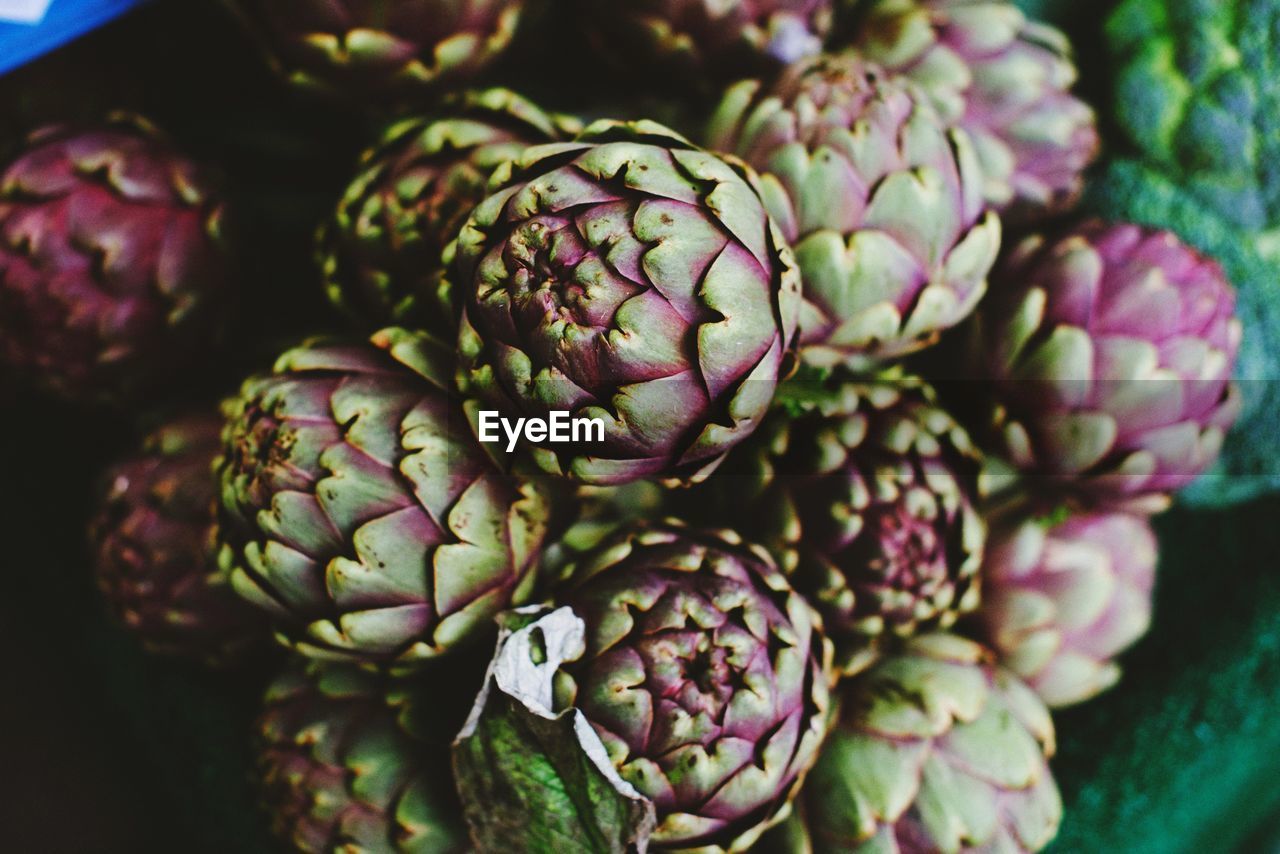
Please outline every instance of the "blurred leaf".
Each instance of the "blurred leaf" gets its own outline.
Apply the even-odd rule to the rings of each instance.
[[[1068,30],[1093,17],[1093,13],[1104,11],[1107,6],[1111,4],[1112,0],[1015,0],[1015,4],[1031,17]]]
[[[1250,839],[1280,806],[1280,787],[1275,785],[1280,736],[1274,714],[1280,706],[1280,577],[1274,556],[1280,551],[1280,497],[1220,512],[1178,508],[1156,521],[1162,551],[1152,633],[1122,659],[1125,675],[1119,686],[1101,699],[1055,714],[1060,749],[1052,764],[1066,804],[1063,830],[1048,854],[1115,852],[1126,854],[1259,854],[1270,849],[1251,846]]]
[[[1267,229],[1280,224],[1280,0],[1126,0],[1114,12],[1107,23],[1107,35],[1116,66],[1114,71],[1115,119],[1135,150],[1229,222],[1249,229]]]

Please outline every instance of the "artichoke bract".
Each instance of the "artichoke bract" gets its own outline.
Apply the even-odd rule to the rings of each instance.
[[[236,595],[216,566],[214,539],[216,490],[211,465],[219,450],[222,421],[213,407],[210,411],[187,414],[162,425],[146,438],[139,452],[111,466],[104,475],[89,534],[97,585],[112,613],[149,651],[221,664],[232,662],[267,636],[265,618]]]
[[[223,205],[207,176],[141,118],[120,114],[95,128],[51,127],[33,133],[18,156],[0,172],[0,362],[47,391],[72,399],[123,402],[147,391],[182,368],[212,337],[231,293],[231,274],[222,235]]]
[[[1062,801],[1046,761],[1055,751],[1055,735],[1049,712],[1034,692],[1009,672],[992,664],[990,654],[977,644],[954,635],[936,634],[913,638],[900,654],[887,658],[850,684],[844,695],[841,715],[801,795],[815,851],[867,854],[913,854],[917,852],[1034,852],[1044,849],[1055,836],[1062,817]]]
[[[517,94],[501,88],[460,94],[429,115],[404,119],[390,126],[377,144],[363,155],[360,173],[348,187],[331,221],[320,230],[317,254],[331,302],[373,328],[396,324],[441,330],[454,328],[454,319],[437,298],[441,253],[485,195],[489,176],[499,164],[520,154],[526,147],[572,136],[581,128],[571,119],[547,113]]]
[[[1219,508],[1234,506],[1280,490],[1280,430],[1272,429],[1280,409],[1280,384],[1270,381],[1280,375],[1280,300],[1275,299],[1275,266],[1265,258],[1270,243],[1233,226],[1200,199],[1168,177],[1134,161],[1116,160],[1089,186],[1087,208],[1114,221],[1138,222],[1151,227],[1167,227],[1201,252],[1221,263],[1237,294],[1236,314],[1241,318],[1243,333],[1234,376],[1241,389],[1241,410],[1213,467],[1178,495],[1179,504],[1190,507]]]
[[[746,70],[770,70],[819,52],[832,24],[832,0],[638,0],[624,4],[585,0],[577,2],[602,51],[609,56],[621,55],[631,65],[653,66],[672,74],[679,74],[684,85],[695,85],[707,77],[731,79]]]
[[[1231,380],[1242,335],[1232,288],[1219,265],[1180,242],[1172,233],[1090,220],[1055,236],[1033,235],[1017,246],[1000,266],[993,298],[982,311],[980,373],[992,381],[996,426],[1004,453],[1018,468],[1044,483],[1087,500],[1159,508],[1166,494],[1185,486],[1213,463],[1240,408],[1240,393]]]
[[[904,637],[927,628],[948,627],[977,606],[985,530],[976,506],[982,458],[966,432],[941,408],[930,385],[897,371],[867,379],[841,378],[824,386],[793,381],[779,393],[784,405],[708,485],[722,497],[713,504],[775,554],[794,585],[821,612],[828,633],[841,645],[842,668],[855,664],[868,639],[887,633]]]
[[[230,0],[232,6],[261,44],[271,65],[282,78],[300,89],[364,103],[386,103],[407,100],[423,92],[436,92],[468,80],[483,70],[508,47],[517,29],[525,0],[320,0]]]
[[[262,802],[270,816],[273,834],[297,851],[318,854],[335,851],[402,852],[406,854],[460,854],[468,850],[450,781],[446,734],[423,732],[432,726],[451,731],[422,712],[440,699],[419,686],[394,683],[351,665],[295,660],[270,686],[256,728],[257,771]]]
[[[1092,512],[1069,515],[1061,519],[1037,515],[1031,507],[1017,506],[996,513],[984,569],[984,601],[978,617],[988,640],[1001,657],[1001,663],[1024,679],[1053,708],[1085,701],[1112,687],[1122,675],[1113,659],[1145,634],[1150,624],[1157,557],[1157,540],[1146,519],[1123,513]]]
[[[804,280],[804,308],[799,322],[803,360],[822,368],[844,363],[859,369],[927,347],[943,332],[967,318],[986,292],[987,276],[1000,249],[1000,218],[984,209],[981,172],[973,146],[963,129],[947,129],[917,89],[850,54],[826,55],[793,66],[770,88],[757,81],[743,81],[728,90],[709,126],[709,145],[738,155],[763,173],[765,204],[795,250]]]
[[[785,816],[791,798],[815,759],[827,727],[830,646],[822,636],[820,618],[791,587],[766,552],[728,533],[698,532],[674,525],[656,524],[624,531],[578,563],[556,602],[569,607],[586,623],[586,655],[563,666],[556,689],[558,707],[577,706],[595,730],[622,778],[656,805],[657,825],[650,842],[661,850],[744,851],[766,828]]]
[[[853,46],[871,60],[918,83],[945,123],[962,126],[972,139],[981,166],[986,200],[1012,225],[1065,211],[1077,201],[1084,187],[1084,172],[1098,154],[1100,143],[1093,109],[1070,92],[1078,77],[1069,40],[1055,27],[1029,20],[1015,4],[1004,0],[877,0],[868,11]]]
[[[582,485],[576,488],[573,503],[574,519],[542,553],[540,573],[553,584],[569,563],[597,547],[610,536],[631,524],[655,521],[679,514],[671,508],[673,492],[653,480],[639,480],[621,486],[601,487]]]
[[[531,595],[539,553],[553,516],[553,496],[539,482],[503,473],[479,445],[462,411],[450,397],[450,356],[426,335],[389,328],[362,345],[310,343],[281,355],[273,373],[247,380],[238,396],[225,403],[224,451],[219,463],[222,547],[219,560],[238,592],[276,617],[282,641],[306,654],[409,665],[447,653],[489,632],[493,615]]]
[[[704,480],[732,447],[751,434],[769,407],[793,337],[800,301],[800,279],[789,248],[769,219],[747,169],[703,151],[659,124],[599,121],[575,142],[532,147],[494,173],[491,195],[478,206],[450,251],[449,294],[461,308],[459,386],[473,412],[488,405],[510,417],[546,418],[558,411],[603,427],[603,442],[531,442],[527,445],[543,470],[595,485],[616,485],[643,478],[690,481]]]

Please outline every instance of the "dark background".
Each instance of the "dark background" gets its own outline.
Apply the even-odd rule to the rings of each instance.
[[[103,414],[44,402],[0,388],[0,847],[15,852],[262,851],[271,849],[249,787],[248,731],[271,661],[225,676],[146,657],[102,615],[87,568],[82,537],[97,470],[132,444],[144,411]],[[1125,660],[1127,675],[1120,688],[1094,702],[1058,715],[1060,746],[1055,768],[1068,806],[1059,852],[1216,852],[1277,850],[1280,804],[1280,621],[1280,500],[1268,500],[1227,513],[1174,511],[1157,521],[1163,549],[1155,628]],[[339,325],[324,303],[310,259],[311,232],[338,196],[376,122],[282,92],[226,12],[208,0],[180,0],[151,7],[0,81],[0,150],[16,146],[22,131],[49,120],[90,119],[110,107],[128,107],[152,117],[189,151],[223,169],[237,210],[235,225],[246,258],[237,326],[174,397],[216,397],[299,336]],[[550,107],[590,111],[630,83],[587,64],[571,34],[532,40],[492,77],[517,80]],[[1085,93],[1105,109],[1106,64],[1099,49],[1102,2],[1026,2],[1070,29],[1081,53]]]

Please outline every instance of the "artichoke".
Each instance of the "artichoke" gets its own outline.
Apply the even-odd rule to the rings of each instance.
[[[145,121],[119,113],[97,128],[48,127],[33,134],[20,154],[0,172],[0,361],[43,388],[68,398],[118,401],[135,397],[172,375],[209,343],[230,292],[230,278],[221,232],[223,205],[204,174]]]
[[[1268,493],[1280,491],[1280,430],[1271,429],[1280,416],[1280,384],[1270,381],[1280,375],[1280,281],[1275,274],[1275,266],[1262,256],[1268,245],[1227,222],[1188,191],[1150,168],[1132,161],[1116,160],[1090,186],[1086,200],[1090,210],[1111,220],[1137,222],[1148,226],[1169,228],[1196,249],[1220,262],[1237,292],[1236,314],[1241,318],[1243,334],[1234,377],[1242,389],[1242,410],[1226,440],[1216,464],[1193,484],[1180,492],[1177,500],[1185,506],[1217,508],[1238,505]]]
[[[541,559],[541,570],[543,577],[555,583],[570,562],[580,558],[623,528],[638,522],[655,521],[676,513],[671,498],[674,493],[655,481],[639,480],[621,486],[605,487],[581,485],[576,488],[573,504],[574,517],[557,539],[544,550]]]
[[[1112,659],[1139,639],[1150,626],[1158,544],[1147,520],[1124,513],[1092,512],[1058,518],[1038,515],[1027,507],[1017,506],[1000,511],[993,520],[990,546],[984,568],[984,601],[979,616],[986,637],[1007,667],[1022,678],[1053,708],[1083,702],[1115,685],[1121,673]]]
[[[1003,262],[997,277],[997,295],[982,312],[980,372],[993,381],[996,426],[1002,450],[1018,468],[1080,498],[1156,509],[1165,503],[1164,494],[1186,485],[1213,463],[1240,408],[1240,394],[1231,379],[1241,339],[1241,324],[1234,312],[1235,294],[1218,264],[1181,243],[1172,233],[1090,220],[1055,237],[1029,236]]]
[[[1034,852],[1044,849],[1057,833],[1063,804],[1047,763],[1056,746],[1049,712],[1034,693],[1009,672],[992,665],[985,649],[955,635],[937,634],[913,638],[899,655],[884,660],[851,684],[845,694],[843,711],[801,796],[815,851],[867,854],[925,852]]]
[[[392,328],[374,335],[371,344],[351,346],[313,342],[283,354],[271,374],[250,379],[225,407],[224,451],[218,464],[222,511],[220,564],[241,594],[277,618],[282,641],[307,655],[410,664],[440,656],[484,635],[497,612],[526,600],[533,590],[537,559],[552,518],[553,495],[538,482],[503,473],[478,443],[463,413],[451,400],[448,357],[426,336]]]
[[[487,67],[511,43],[522,13],[525,0],[284,0],[228,0],[262,46],[270,64],[281,77],[297,88],[362,103],[404,101],[419,93],[441,91],[472,78]]]
[[[588,29],[606,56],[620,56],[630,67],[653,66],[680,77],[682,83],[695,85],[709,76],[722,78],[740,73],[743,68],[767,71],[819,52],[833,20],[832,0],[634,0],[625,4],[604,3],[599,0],[577,0]]]
[[[424,684],[395,683],[350,665],[295,660],[269,687],[257,726],[257,762],[261,796],[275,835],[294,850],[319,854],[335,851],[402,852],[406,854],[460,854],[468,849],[450,783],[447,738],[460,723],[434,711],[440,700],[439,692],[427,693]]]
[[[670,130],[650,122],[620,123],[601,120],[573,143],[536,146],[496,171],[490,189],[449,251],[448,293],[461,307],[459,387],[474,409],[487,404],[508,417],[546,418],[559,411],[598,430],[595,442],[530,442],[532,453],[543,470],[594,485],[616,485],[648,477],[692,481],[704,480],[732,447],[750,435],[768,409],[794,333],[801,284],[790,250],[769,220],[747,169],[702,151]]]
[[[844,669],[863,663],[867,639],[887,633],[904,637],[929,627],[948,627],[977,606],[985,529],[976,507],[981,457],[963,429],[939,405],[931,387],[916,378],[894,372],[866,380],[843,379],[823,388],[793,381],[779,395],[785,403],[709,484],[725,521],[741,524],[774,553],[795,586],[821,612],[828,633],[840,643]]]
[[[1100,146],[1094,110],[1070,92],[1078,77],[1069,42],[1057,28],[1029,20],[1017,6],[1006,0],[879,0],[871,6],[853,46],[871,60],[918,83],[945,122],[965,128],[972,140],[983,172],[985,200],[1009,222],[1023,222],[1065,211],[1078,200],[1084,185],[1084,172],[1096,157]]]
[[[1147,162],[1212,211],[1236,226],[1270,231],[1259,244],[1274,258],[1276,246],[1274,229],[1280,225],[1280,177],[1273,166],[1280,154],[1276,123],[1280,110],[1280,35],[1275,24],[1280,7],[1275,0],[1242,0],[1230,3],[1207,3],[1202,0],[1123,0],[1112,13],[1105,27],[1113,58],[1114,118],[1120,131]]]
[[[556,602],[570,607],[586,624],[586,654],[562,667],[555,692],[559,707],[579,707],[599,737],[622,778],[655,804],[658,824],[650,842],[657,848],[713,852],[745,850],[767,827],[783,818],[826,733],[830,645],[823,639],[820,620],[761,549],[743,544],[734,534],[692,531],[676,525],[658,524],[624,530],[577,564]]]
[[[484,198],[488,178],[497,165],[516,156],[530,145],[564,138],[578,131],[574,121],[547,113],[520,96],[503,88],[460,94],[431,115],[401,120],[388,128],[379,143],[363,155],[360,173],[348,188],[331,221],[319,233],[318,256],[331,302],[375,329],[392,322],[437,329],[453,328],[453,320],[434,299],[441,253],[454,238],[476,204]]]
[[[711,147],[733,152],[764,173],[765,204],[794,248],[803,275],[805,304],[799,324],[803,359],[821,368],[844,363],[860,369],[876,361],[898,357],[927,346],[970,314],[986,291],[987,275],[998,253],[1001,229],[997,215],[984,211],[979,163],[965,131],[946,129],[916,89],[849,53],[796,64],[770,89],[753,80],[730,87],[710,124]]]
[[[210,466],[219,449],[221,421],[215,412],[187,414],[162,425],[146,438],[139,453],[112,465],[105,474],[89,530],[97,585],[114,616],[152,652],[198,659],[214,664],[231,662],[267,635],[261,615],[236,596],[215,564],[214,539],[216,489]]]

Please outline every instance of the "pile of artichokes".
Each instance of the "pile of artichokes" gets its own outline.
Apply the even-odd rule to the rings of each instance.
[[[266,695],[256,735],[261,801],[281,842],[299,851],[1039,851],[1054,839],[1063,807],[1049,767],[1056,739],[1049,710],[1089,700],[1121,679],[1117,658],[1148,629],[1159,546],[1147,519],[1214,462],[1243,403],[1232,376],[1242,337],[1233,290],[1219,265],[1167,232],[1073,215],[1100,144],[1093,110],[1072,93],[1077,74],[1066,37],[1001,0],[636,0],[617,10],[597,2],[235,0],[231,4],[281,79],[281,96],[373,112],[384,124],[318,235],[314,294],[335,306],[333,327],[293,345],[223,400],[166,414],[166,391],[209,350],[237,296],[233,204],[215,179],[142,118],[38,129],[0,172],[0,365],[14,381],[101,412],[157,413],[138,451],[103,474],[90,534],[95,575],[108,606],[147,649],[229,668],[282,644],[287,662]],[[578,33],[593,62],[710,118],[685,134],[636,113],[636,99],[592,106],[585,119],[534,104],[506,62],[552,24]],[[598,436],[490,441],[483,423],[491,415],[531,424],[562,414],[600,426]]]

